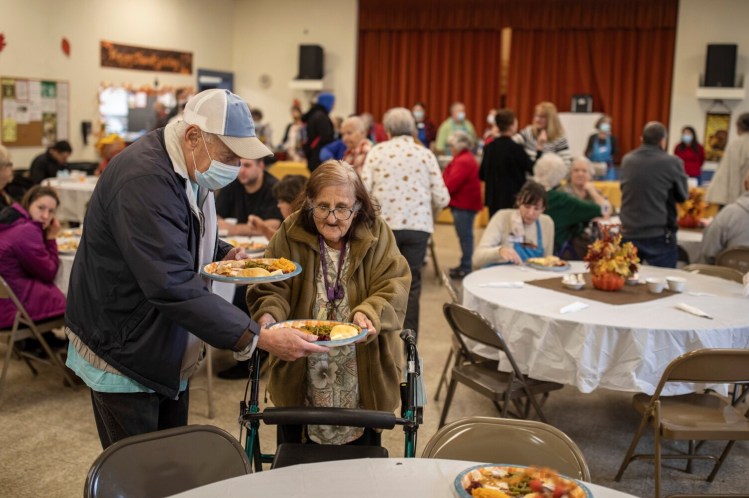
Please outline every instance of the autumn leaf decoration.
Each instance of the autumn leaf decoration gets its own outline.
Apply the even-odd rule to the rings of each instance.
[[[619,232],[621,225],[601,225],[602,237],[588,246],[588,251],[584,259],[592,275],[602,275],[608,273],[614,273],[622,277],[627,278],[637,272],[639,260],[636,247],[630,242],[622,244],[622,238]]]

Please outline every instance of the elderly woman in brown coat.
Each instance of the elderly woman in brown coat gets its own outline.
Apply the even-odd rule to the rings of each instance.
[[[309,178],[299,210],[287,218],[269,244],[266,257],[284,257],[300,263],[304,269],[302,275],[288,280],[253,286],[248,292],[248,308],[261,325],[291,319],[321,319],[352,322],[368,330],[367,336],[354,345],[330,349],[328,353],[315,354],[306,359],[290,362],[271,357],[269,389],[273,403],[281,407],[308,406],[327,406],[394,411],[399,403],[402,351],[398,335],[403,322],[410,283],[410,272],[405,259],[399,252],[392,232],[381,218],[356,172],[346,163],[329,161],[317,168]],[[300,442],[304,440],[327,444],[380,444],[380,434],[370,429],[310,425],[304,426],[279,426],[278,442]]]

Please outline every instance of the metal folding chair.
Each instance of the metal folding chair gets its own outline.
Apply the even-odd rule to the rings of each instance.
[[[5,280],[0,276],[0,299],[9,299],[16,309],[16,313],[13,324],[10,329],[0,329],[0,335],[8,335],[8,348],[5,355],[5,360],[0,378],[0,393],[1,395],[13,351],[22,358],[35,376],[38,372],[31,362],[36,361],[47,364],[51,364],[59,369],[66,383],[75,390],[76,384],[59,357],[49,346],[42,334],[64,326],[64,317],[62,316],[40,322],[34,322],[31,318],[23,305]],[[14,348],[16,341],[31,338],[38,340],[47,356],[47,360]]]
[[[548,467],[567,476],[589,482],[591,478],[588,466],[580,449],[566,434],[550,425],[537,421],[484,417],[468,417],[453,422],[441,428],[428,442],[421,457],[474,461]]]

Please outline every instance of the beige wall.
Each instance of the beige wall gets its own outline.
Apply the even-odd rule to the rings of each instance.
[[[700,78],[704,73],[707,45],[711,43],[738,43],[737,75],[746,75],[745,89],[749,86],[749,31],[746,27],[746,21],[749,17],[749,2],[745,0],[681,0],[680,4],[676,44],[674,73],[670,122],[670,152],[680,139],[681,128],[686,125],[691,125],[696,129],[700,142],[704,144],[705,114],[713,103],[711,100],[698,100],[695,94]],[[749,111],[749,100],[724,102],[732,109],[732,124],[740,113]],[[729,136],[735,136],[733,125]]]
[[[235,7],[233,0],[129,0],[121,2],[108,2],[97,0],[0,0],[0,30],[5,34],[7,46],[0,54],[0,75],[66,80],[70,82],[70,140],[74,150],[72,160],[96,159],[96,154],[91,144],[83,146],[80,129],[80,121],[96,119],[99,82],[143,84],[152,85],[157,77],[161,86],[195,86],[196,77],[153,72],[103,68],[99,64],[99,41],[105,39],[128,44],[193,52],[194,69],[201,68],[232,71],[232,30]],[[35,155],[43,151],[42,147],[12,147],[11,152],[16,166],[28,166]],[[60,49],[62,37],[67,37],[71,45],[71,55],[67,58]]]
[[[294,98],[300,99],[304,111],[315,93],[289,89],[288,83],[298,75],[299,44],[318,44],[323,47],[325,64],[325,89],[334,92],[337,101],[332,115],[347,116],[355,111],[356,59],[357,43],[357,0],[237,0],[234,25],[234,54],[235,92],[244,97],[252,107],[259,107],[264,113],[264,121],[269,121],[273,129],[273,143],[278,144],[290,119],[289,110]],[[261,87],[260,78],[264,75],[270,76],[270,85],[266,88]]]
[[[68,80],[71,84],[71,106],[70,127],[75,159],[95,158],[92,146],[83,147],[80,134],[80,121],[96,119],[97,89],[100,82],[150,84],[157,78],[161,84],[174,86],[195,85],[195,76],[178,76],[159,73],[99,68],[98,46],[100,38],[126,43],[194,52],[194,67],[235,72],[235,91],[249,101],[252,106],[261,108],[274,130],[274,142],[278,142],[289,119],[288,110],[293,98],[301,99],[304,108],[314,93],[288,89],[288,83],[297,73],[299,44],[321,44],[325,52],[326,89],[336,93],[337,103],[333,114],[344,116],[355,111],[357,27],[357,0],[213,0],[132,0],[117,3],[94,0],[66,0],[62,3],[43,0],[0,0],[2,19],[2,28],[8,45],[0,55],[0,75]],[[671,116],[671,149],[679,136],[681,126],[692,123],[703,142],[705,113],[712,102],[697,100],[694,92],[704,70],[707,43],[737,43],[739,47],[737,74],[749,72],[749,32],[744,25],[749,16],[749,0],[681,0],[677,34]],[[42,148],[13,148],[16,164],[26,165]],[[749,100],[728,102],[734,117],[749,109]],[[59,47],[62,36],[68,37],[72,46],[71,57],[65,57]],[[270,86],[264,89],[259,82],[262,74],[270,77]]]

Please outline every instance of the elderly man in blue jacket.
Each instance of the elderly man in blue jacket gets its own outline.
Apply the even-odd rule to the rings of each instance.
[[[187,102],[183,120],[150,132],[115,157],[97,183],[84,222],[85,229],[71,273],[66,316],[66,332],[70,340],[67,364],[90,388],[96,423],[103,448],[125,437],[187,424],[189,396],[188,381],[203,353],[203,343],[247,355],[257,346],[287,361],[328,350],[312,343],[316,338],[293,329],[266,331],[239,309],[211,292],[210,282],[199,275],[199,268],[211,261],[247,257],[218,238],[213,192],[237,178],[240,158],[256,159],[272,154],[256,137],[249,108],[241,98],[225,90],[214,89],[201,92]]]

